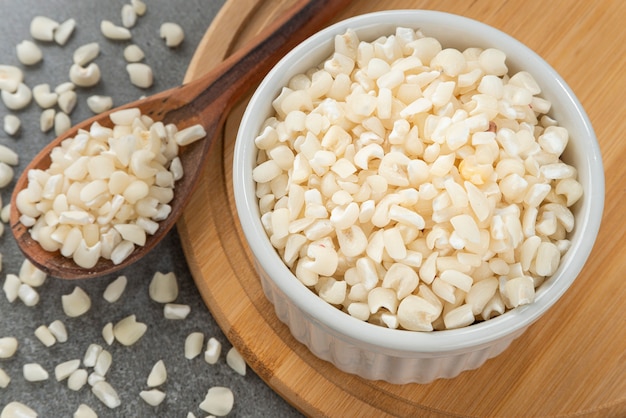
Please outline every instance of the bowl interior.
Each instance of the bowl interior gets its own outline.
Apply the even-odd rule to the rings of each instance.
[[[278,287],[308,316],[339,338],[355,339],[375,347],[403,352],[441,353],[484,345],[525,327],[532,323],[560,298],[580,272],[592,248],[600,223],[604,199],[604,176],[599,148],[590,121],[574,93],[550,65],[522,43],[494,28],[470,19],[441,12],[414,10],[396,10],[362,15],[342,21],[318,33],[302,43],[281,60],[267,76],[255,92],[244,114],[236,142],[233,174],[236,205],[243,230],[258,264],[274,281]],[[302,285],[288,269],[271,245],[262,226],[251,173],[255,165],[256,149],[253,141],[265,119],[273,113],[271,102],[294,75],[316,66],[331,54],[334,36],[352,28],[361,40],[372,41],[381,36],[393,34],[398,26],[420,29],[425,35],[437,38],[444,47],[452,47],[462,50],[468,47],[497,48],[507,53],[507,64],[511,74],[521,70],[531,73],[543,90],[541,95],[552,102],[551,116],[570,131],[570,141],[563,159],[577,168],[580,181],[584,189],[584,197],[573,207],[577,225],[570,236],[572,246],[562,260],[557,272],[538,288],[535,303],[517,308],[490,320],[459,329],[424,333],[389,329],[356,320],[323,301]]]

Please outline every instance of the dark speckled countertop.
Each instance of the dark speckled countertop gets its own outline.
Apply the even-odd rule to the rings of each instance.
[[[189,411],[199,418],[209,415],[198,408],[210,386],[229,386],[235,394],[235,404],[230,416],[290,417],[301,415],[249,369],[246,376],[240,376],[227,366],[225,356],[230,344],[211,316],[198,293],[186,264],[177,233],[174,229],[159,246],[140,263],[118,273],[128,276],[128,285],[120,301],[110,304],[101,297],[105,288],[119,274],[86,281],[66,281],[50,278],[38,290],[42,299],[35,307],[26,307],[19,299],[11,304],[0,291],[0,337],[14,336],[19,340],[19,348],[13,358],[0,360],[0,366],[12,378],[8,387],[0,390],[0,411],[10,401],[20,401],[38,412],[40,417],[71,417],[81,402],[89,405],[101,417],[186,417]],[[17,66],[23,68],[26,84],[31,87],[45,82],[53,87],[67,80],[73,52],[78,46],[97,41],[102,49],[95,62],[101,67],[102,79],[96,87],[78,90],[78,103],[70,118],[75,124],[92,114],[86,105],[86,98],[94,94],[109,95],[119,105],[163,90],[181,83],[190,60],[201,38],[222,5],[223,0],[146,0],[147,12],[132,29],[132,41],[115,42],[105,39],[99,29],[101,20],[106,19],[121,25],[121,8],[128,1],[120,0],[0,0],[0,64]],[[66,381],[56,382],[53,367],[64,361],[81,358],[90,343],[99,343],[112,354],[113,362],[106,378],[117,390],[122,402],[120,407],[110,410],[92,394],[88,384],[76,392],[68,389]],[[38,15],[47,16],[59,22],[74,17],[77,27],[65,46],[39,42],[45,59],[33,67],[23,67],[16,58],[15,47],[22,40],[31,39],[29,28],[32,18]],[[22,126],[17,136],[10,136],[0,129],[0,144],[6,145],[19,153],[20,162],[15,171],[19,175],[29,159],[55,135],[51,132],[43,134],[38,126],[41,110],[34,100],[25,110],[10,111],[0,102],[0,121],[10,112],[21,119]],[[176,273],[180,291],[176,302],[191,305],[191,314],[184,320],[166,320],[163,316],[163,306],[149,299],[148,284],[156,271]],[[115,343],[108,347],[100,333],[107,322],[115,322],[130,314],[136,314],[138,320],[149,325],[146,334],[131,348]],[[151,88],[143,90],[130,85],[122,53],[125,46],[132,42],[140,46],[146,54],[144,62],[152,67],[155,81]],[[214,336],[223,344],[222,354],[217,364],[210,365],[200,356],[190,361],[184,358],[184,339],[193,331],[202,331],[207,339]],[[146,379],[153,365],[160,359],[164,360],[169,376],[161,388],[166,394],[165,400],[157,407],[148,406],[139,396],[140,391],[147,389]],[[2,259],[1,284],[9,273],[18,274],[23,258],[6,226],[0,241]],[[68,318],[62,311],[61,296],[70,292],[78,285],[91,297],[92,305],[89,312],[77,318]],[[70,340],[47,348],[34,336],[34,329],[57,319],[64,321]],[[167,48],[159,35],[159,25],[166,21],[178,23],[185,31],[185,41],[176,49]],[[51,377],[43,382],[28,382],[23,378],[22,365],[32,362],[40,363]],[[1,190],[3,204],[9,203],[12,184]]]

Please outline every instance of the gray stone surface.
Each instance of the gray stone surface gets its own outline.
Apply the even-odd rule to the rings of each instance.
[[[111,304],[102,299],[103,290],[117,275],[82,281],[64,281],[50,278],[38,289],[42,301],[30,309],[18,300],[11,304],[0,291],[0,337],[13,336],[19,340],[19,350],[13,358],[0,361],[0,365],[13,379],[7,389],[0,389],[0,410],[10,401],[19,401],[28,405],[44,417],[70,417],[81,402],[87,404],[102,417],[185,417],[189,411],[199,417],[208,415],[197,407],[211,386],[228,386],[234,391],[235,403],[231,416],[300,416],[297,412],[249,369],[245,377],[239,376],[225,364],[225,354],[230,345],[204,305],[187,268],[177,233],[173,230],[162,244],[137,265],[120,272],[128,277],[128,287],[119,302]],[[205,31],[224,2],[216,0],[147,0],[148,11],[132,30],[133,41],[146,52],[145,62],[154,69],[155,81],[151,89],[141,90],[131,85],[126,74],[122,51],[129,42],[111,42],[102,37],[99,29],[100,21],[105,18],[121,25],[120,13],[124,0],[0,0],[0,64],[18,65],[24,69],[26,84],[32,87],[40,83],[48,83],[53,87],[67,80],[73,52],[78,46],[95,41],[100,42],[101,54],[96,60],[103,73],[101,82],[94,88],[78,90],[79,103],[70,118],[76,123],[91,115],[84,100],[91,94],[111,95],[117,105],[175,86],[181,82],[192,55]],[[68,389],[66,380],[58,383],[54,377],[54,367],[64,361],[81,358],[90,343],[99,343],[112,353],[113,364],[106,378],[118,390],[122,403],[116,410],[109,410],[92,394],[88,385],[76,392]],[[32,67],[24,68],[16,59],[15,44],[30,38],[29,27],[31,19],[37,15],[47,16],[60,22],[73,17],[78,26],[66,46],[37,42],[44,54],[43,62]],[[19,151],[21,161],[15,172],[20,173],[28,160],[55,135],[51,132],[44,135],[39,128],[40,108],[33,102],[26,110],[11,112],[0,103],[0,119],[10,112],[20,117],[23,125],[18,136],[10,137],[0,129],[0,143]],[[148,295],[148,284],[155,271],[173,272],[177,275],[180,291],[177,302],[191,305],[191,313],[185,321],[175,321],[163,319],[163,306],[152,301]],[[136,314],[138,320],[148,325],[148,331],[135,346],[125,347],[117,343],[107,347],[100,333],[107,322],[115,322],[130,314]],[[224,345],[219,364],[209,365],[200,357],[187,361],[183,354],[184,338],[193,331],[202,331],[206,338],[215,337]],[[148,406],[138,395],[147,388],[146,379],[153,365],[160,359],[164,360],[169,376],[162,388],[166,393],[165,401],[158,407]],[[88,313],[78,318],[67,318],[62,311],[61,296],[70,293],[78,285],[89,294],[93,305]],[[0,285],[8,273],[17,274],[23,259],[8,229],[0,239],[0,251],[3,257]],[[62,320],[68,329],[69,341],[46,348],[34,335],[34,329],[57,319]],[[177,22],[185,29],[186,39],[178,49],[168,49],[159,37],[158,28],[163,21]],[[47,381],[36,383],[26,382],[22,374],[22,365],[31,362],[40,363],[51,375]],[[0,191],[4,204],[9,202],[12,184]]]

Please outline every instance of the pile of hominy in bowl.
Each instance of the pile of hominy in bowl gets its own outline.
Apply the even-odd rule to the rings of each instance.
[[[437,12],[393,11],[361,16],[339,23],[310,39],[287,56],[262,83],[249,105],[238,136],[234,173],[235,195],[243,229],[255,256],[265,292],[295,336],[319,356],[352,373],[376,379],[425,382],[476,367],[498,353],[555,302],[575,278],[591,248],[592,241],[582,242],[582,231],[595,236],[602,204],[594,194],[601,193],[603,178],[594,135],[579,104],[555,72],[534,53],[505,34],[469,19]],[[376,367],[364,359],[374,356]]]

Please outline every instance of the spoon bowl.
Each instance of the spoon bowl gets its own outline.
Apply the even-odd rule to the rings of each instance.
[[[34,157],[17,180],[11,198],[10,227],[20,249],[35,266],[51,276],[66,279],[78,279],[102,276],[119,270],[139,260],[157,245],[174,225],[181,214],[199,178],[203,164],[216,139],[221,133],[225,119],[233,105],[272,68],[275,63],[293,47],[328,23],[340,10],[348,4],[350,0],[300,0],[273,24],[256,36],[252,41],[202,77],[194,81],[119,107],[97,115],[74,126],[51,142]],[[94,267],[88,269],[79,266],[70,258],[65,257],[58,251],[52,252],[44,250],[30,235],[29,228],[20,222],[20,215],[16,203],[17,193],[28,186],[28,172],[32,169],[47,169],[50,165],[50,151],[64,140],[75,136],[80,129],[87,129],[95,122],[107,127],[113,127],[108,115],[113,112],[128,108],[138,108],[141,113],[165,124],[174,123],[179,130],[198,123],[203,126],[207,134],[205,138],[180,148],[179,157],[183,165],[184,177],[176,182],[173,200],[169,204],[172,210],[169,216],[159,223],[157,231],[152,235],[148,235],[145,245],[137,247],[125,260],[118,264],[101,257]]]

